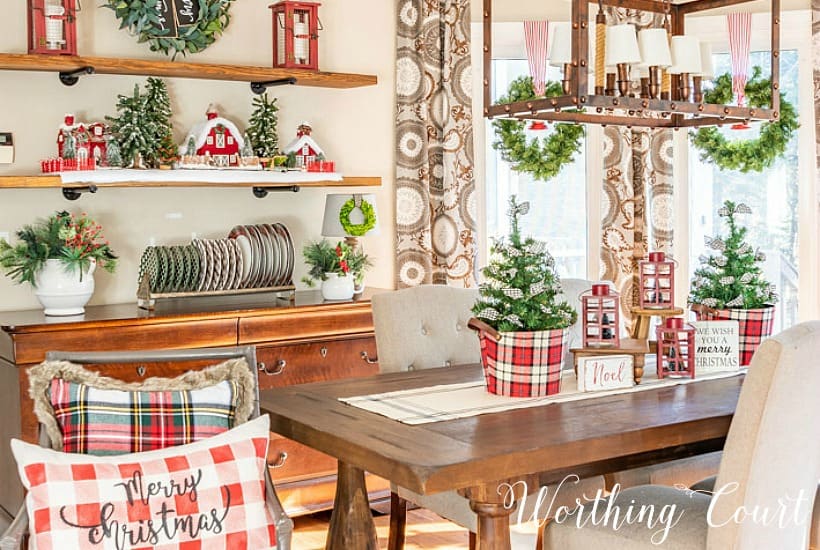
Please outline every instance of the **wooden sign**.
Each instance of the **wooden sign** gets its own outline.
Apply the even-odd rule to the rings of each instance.
[[[628,388],[634,386],[633,367],[633,355],[611,355],[609,356],[597,356],[579,358],[577,376],[578,390],[584,392],[609,390],[621,388]]]
[[[200,4],[198,0],[167,0],[175,2],[175,9],[176,19],[178,27],[183,27],[196,24],[199,19],[200,13]]]
[[[740,369],[739,354],[739,321],[699,321],[690,323],[695,327],[695,372],[697,376],[714,372],[731,371]]]
[[[174,38],[179,37],[180,28],[197,24],[200,17],[200,5],[198,0],[158,0],[155,8],[157,18],[152,25],[159,31],[165,31],[162,37]]]

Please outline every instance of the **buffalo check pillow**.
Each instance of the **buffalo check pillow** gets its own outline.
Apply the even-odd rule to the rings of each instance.
[[[45,550],[145,550],[149,549],[166,550],[262,550],[276,547],[274,520],[266,505],[265,460],[268,444],[269,418],[262,416],[217,436],[191,444],[162,450],[116,456],[97,457],[59,452],[15,440],[10,443],[21,478],[28,493],[26,499],[30,530],[30,548]]]

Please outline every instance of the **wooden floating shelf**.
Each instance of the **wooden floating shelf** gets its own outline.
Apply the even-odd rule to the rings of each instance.
[[[342,181],[325,181],[268,183],[260,182],[218,183],[198,181],[136,182],[96,183],[97,188],[162,187],[160,188],[193,187],[228,188],[279,187],[287,188],[296,185],[303,188],[316,187],[380,186],[382,181],[380,177],[357,177],[344,177]],[[63,184],[59,175],[40,175],[36,176],[0,176],[0,189],[65,188],[82,188],[89,185],[85,183],[77,183]]]
[[[329,88],[343,89],[376,85],[379,81],[375,75],[327,72],[318,72],[294,69],[278,69],[265,67],[199,63],[121,58],[0,53],[0,70],[11,70],[61,72],[67,73],[91,66],[96,74],[169,77],[248,82],[262,82],[293,78],[297,79],[296,85]]]

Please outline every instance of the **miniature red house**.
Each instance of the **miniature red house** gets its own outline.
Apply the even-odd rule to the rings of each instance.
[[[640,292],[639,299],[641,309],[674,309],[674,277],[675,261],[668,257],[662,252],[650,252],[648,260],[639,261],[639,286]]]
[[[657,375],[660,380],[666,377],[681,378],[695,378],[695,343],[694,339],[695,329],[681,318],[677,317],[671,317],[656,328],[657,348],[656,359]]]
[[[268,7],[272,10],[273,24],[273,68],[297,68],[318,71],[318,33],[320,26],[318,11],[319,3],[284,0]]]
[[[28,53],[45,54],[77,55],[76,26],[76,0],[28,0]]]
[[[211,105],[206,113],[207,120],[194,126],[184,142],[180,147],[180,154],[186,156],[204,157],[210,160],[215,167],[232,167],[240,165],[240,151],[244,144],[241,133],[234,123],[224,118],[220,117],[215,107]],[[196,150],[192,151],[187,150],[192,142]]]
[[[609,284],[593,284],[590,290],[581,295],[582,311],[582,325],[583,347],[620,347],[619,320],[620,300],[619,294],[611,290]]]
[[[78,160],[84,160],[93,159],[96,165],[105,164],[107,157],[107,143],[106,139],[107,129],[104,123],[99,122],[87,123],[78,122],[73,114],[67,114],[59,128],[57,138],[58,157],[63,158],[65,142],[69,134],[75,139],[75,155]]]
[[[306,168],[315,161],[324,159],[324,152],[311,136],[312,129],[309,123],[304,122],[297,128],[297,138],[290,143],[283,149],[283,154],[288,155],[294,152],[296,159],[296,166],[299,168]]]

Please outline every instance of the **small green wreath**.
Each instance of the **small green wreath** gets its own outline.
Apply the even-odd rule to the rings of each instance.
[[[690,133],[692,144],[701,151],[700,159],[711,163],[723,170],[738,170],[744,173],[751,171],[759,172],[771,166],[777,158],[783,155],[789,142],[799,127],[797,114],[793,105],[784,99],[784,94],[781,93],[779,119],[761,124],[758,138],[730,142],[717,127],[704,127],[695,132]],[[753,74],[746,85],[745,90],[748,106],[756,108],[769,108],[771,104],[771,80],[761,78],[762,71],[760,67],[754,67]],[[716,78],[714,89],[704,94],[704,102],[712,104],[730,104],[734,98],[731,75],[727,73]]]
[[[115,15],[120,21],[120,29],[126,29],[138,38],[139,43],[149,42],[151,51],[159,51],[174,58],[179,54],[194,53],[200,52],[215,42],[229,24],[230,18],[228,11],[233,0],[106,0],[104,6],[114,11]]]
[[[350,214],[357,207],[355,198],[351,198],[343,204],[340,210],[339,219],[341,224],[347,235],[351,236],[360,237],[364,235],[374,228],[376,224],[376,217],[374,207],[368,202],[362,199],[358,207],[361,211],[364,218],[363,223],[359,224],[353,224],[350,220]]]
[[[526,122],[508,119],[498,119],[493,121],[496,139],[492,147],[500,152],[503,160],[512,163],[514,170],[529,173],[537,180],[546,181],[556,176],[565,165],[573,161],[583,144],[584,129],[583,125],[559,123],[555,125],[553,130],[547,137],[535,139],[528,144],[525,132]],[[510,84],[507,95],[498,100],[499,105],[536,98],[531,77],[524,76],[516,79]],[[555,97],[563,95],[562,84],[554,82],[546,82],[545,97]]]

